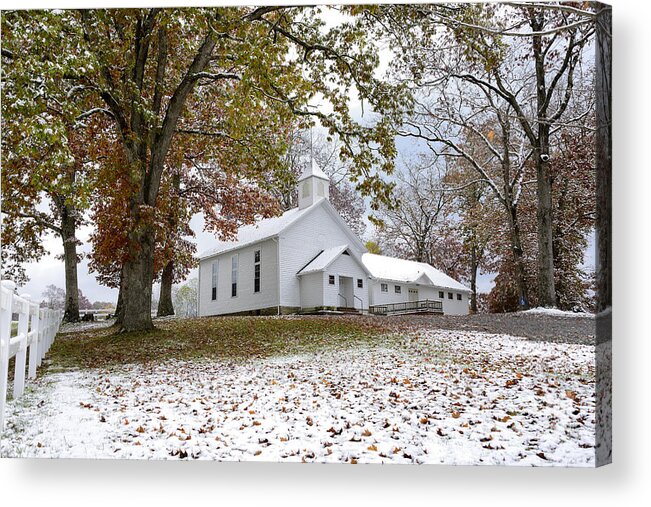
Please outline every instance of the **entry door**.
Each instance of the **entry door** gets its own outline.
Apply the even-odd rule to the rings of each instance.
[[[353,278],[344,276],[339,276],[339,302],[340,306],[345,307],[353,308],[355,304],[354,297]]]
[[[418,301],[418,289],[416,288],[409,288],[408,290],[408,294],[409,300],[410,302],[414,301]]]

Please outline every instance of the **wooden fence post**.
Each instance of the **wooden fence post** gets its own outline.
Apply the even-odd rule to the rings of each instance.
[[[34,379],[36,376],[37,363],[41,362],[38,360],[39,348],[40,327],[39,316],[39,307],[38,303],[31,303],[29,312],[30,318],[30,332],[29,355],[29,379]]]
[[[45,341],[46,325],[45,318],[46,310],[39,307],[38,314],[39,323],[38,344],[38,355],[37,366],[40,367],[44,355]]]
[[[10,351],[11,328],[13,305],[13,297],[15,286],[13,282],[6,280],[1,282],[0,289],[0,434],[4,429],[4,416],[7,392],[9,355]]]
[[[14,398],[21,397],[24,391],[25,379],[26,357],[28,337],[29,327],[29,295],[21,295],[20,308],[18,326],[19,348],[15,359],[14,382]]]

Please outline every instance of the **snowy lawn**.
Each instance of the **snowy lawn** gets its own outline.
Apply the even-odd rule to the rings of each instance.
[[[556,308],[537,307],[521,312],[525,314],[538,315],[545,315],[558,317],[577,318],[595,318],[595,314],[591,313],[566,311],[560,310]]]
[[[10,404],[7,429],[2,440],[2,456],[291,461],[361,463],[419,463],[593,466],[594,460],[595,425],[594,346],[557,344],[465,331],[431,330],[344,347],[310,350],[267,357],[170,359],[48,373],[37,380],[22,399]]]

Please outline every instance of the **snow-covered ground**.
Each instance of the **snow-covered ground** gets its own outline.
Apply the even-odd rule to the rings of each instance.
[[[234,363],[203,361],[124,366],[118,369],[54,373],[38,379],[24,397],[10,404],[6,431],[2,440],[2,456],[103,458],[192,459],[373,463],[426,463],[593,466],[594,460],[595,424],[594,346],[555,344],[473,332],[437,330],[408,334],[401,344],[382,349],[360,349]]]
[[[538,315],[545,315],[559,317],[571,317],[590,318],[594,318],[596,314],[584,312],[574,312],[561,310],[556,308],[537,307],[527,310],[523,311],[522,313]]]

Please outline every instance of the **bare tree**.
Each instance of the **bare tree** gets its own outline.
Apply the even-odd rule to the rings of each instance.
[[[568,108],[574,96],[575,84],[585,62],[584,49],[591,43],[594,32],[594,11],[561,4],[539,4],[513,3],[508,5],[465,4],[448,6],[424,5],[412,8],[401,6],[388,6],[375,16],[393,36],[392,40],[399,55],[394,61],[398,78],[412,81],[434,104],[440,100],[447,104],[446,115],[434,114],[437,135],[423,130],[432,121],[428,110],[416,121],[410,123],[404,133],[446,146],[457,156],[466,156],[453,146],[460,144],[452,132],[460,127],[460,118],[467,120],[483,116],[486,107],[502,112],[501,118],[497,118],[503,139],[508,139],[517,128],[527,141],[526,153],[534,168],[537,197],[537,244],[538,303],[549,307],[555,304],[552,203],[551,150],[554,136],[566,125],[581,121],[585,112],[571,118]],[[476,103],[466,98],[464,106],[446,99],[448,93],[465,94],[469,89],[472,96],[484,98]],[[492,145],[486,131],[476,130],[472,134]],[[509,200],[508,192],[493,184],[492,189],[503,199]],[[506,170],[511,157],[502,157],[502,164]],[[467,158],[481,174],[479,165]],[[451,128],[446,131],[443,124],[447,120]],[[515,187],[513,197],[516,201],[519,190]]]
[[[376,215],[380,222],[379,231],[381,246],[383,251],[406,257],[416,261],[433,264],[433,252],[439,239],[438,229],[447,213],[446,205],[452,197],[442,190],[442,180],[446,171],[440,159],[430,160],[422,158],[405,161],[404,167],[397,175],[396,187],[393,192],[394,204],[381,206]]]

